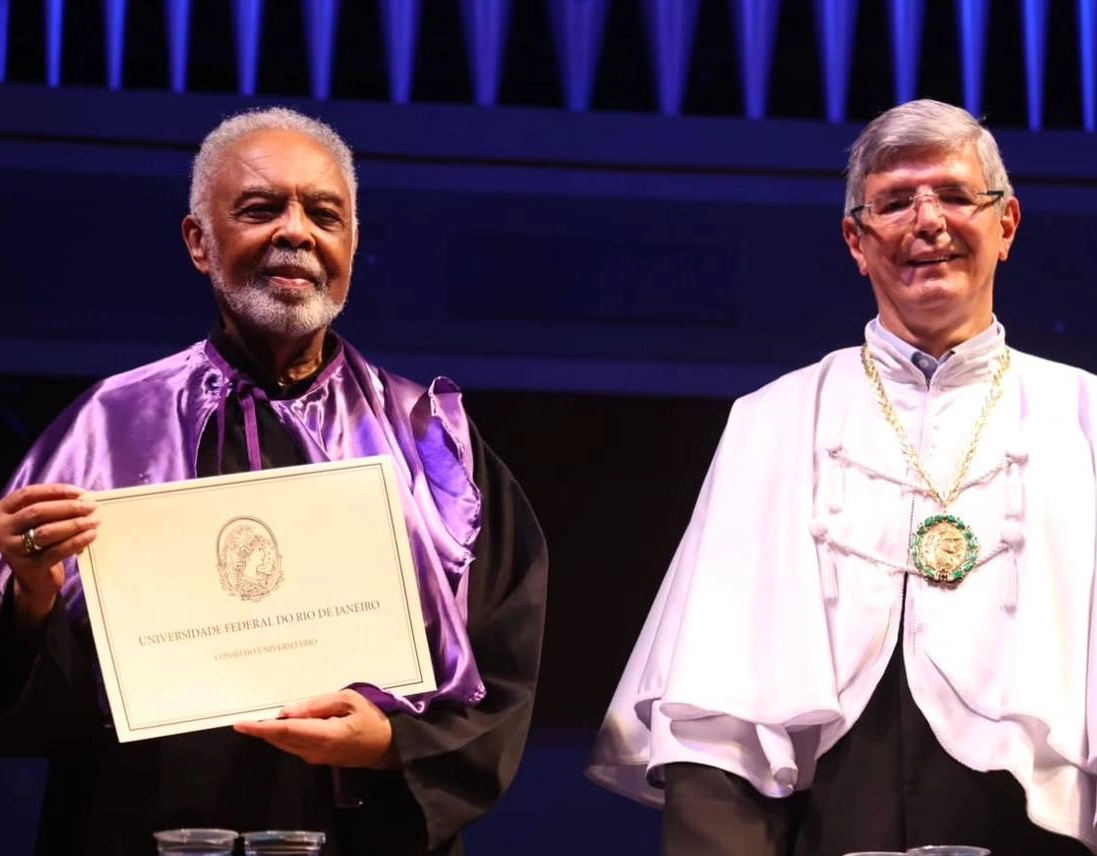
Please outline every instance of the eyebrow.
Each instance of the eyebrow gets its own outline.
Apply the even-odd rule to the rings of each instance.
[[[284,192],[277,190],[265,185],[251,185],[243,188],[236,196],[233,201],[234,208],[250,198],[257,198],[273,200],[283,199],[288,195]],[[342,195],[336,192],[323,190],[304,192],[305,200],[310,203],[328,203],[340,207],[346,208],[348,204]]]
[[[883,193],[902,192],[914,192],[918,187],[925,186],[936,189],[955,187],[974,187],[975,183],[956,179],[951,179],[938,182],[918,182],[902,183],[883,191]]]

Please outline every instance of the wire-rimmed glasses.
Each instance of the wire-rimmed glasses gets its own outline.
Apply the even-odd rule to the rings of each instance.
[[[944,215],[956,218],[968,218],[983,208],[1002,199],[1006,191],[1000,190],[979,190],[966,184],[949,184],[916,193],[907,189],[884,192],[861,204],[850,209],[849,214],[859,222],[877,228],[892,228],[905,225],[914,219],[916,212],[923,201],[931,202]]]

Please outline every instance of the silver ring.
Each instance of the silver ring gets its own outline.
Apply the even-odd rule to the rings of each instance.
[[[24,532],[22,538],[24,549],[28,557],[33,557],[42,551],[42,547],[36,541],[35,529],[32,527]]]

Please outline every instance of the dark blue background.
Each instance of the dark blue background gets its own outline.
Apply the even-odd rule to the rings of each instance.
[[[680,12],[688,1],[611,0],[588,111],[566,111],[545,2],[520,0],[512,4],[495,104],[477,107],[458,0],[424,3],[410,104],[391,104],[376,0],[340,4],[331,99],[312,99],[300,4],[268,3],[255,97],[237,95],[232,26],[225,1],[194,0],[187,91],[170,92],[163,3],[131,2],[121,89],[108,90],[101,0],[67,3],[57,86],[49,86],[44,0],[0,0],[0,116],[0,474],[7,474],[45,422],[93,379],[169,353],[204,335],[214,319],[208,284],[191,268],[180,239],[191,157],[203,135],[225,114],[259,103],[285,103],[332,122],[355,149],[362,237],[350,302],[339,329],[378,363],[421,380],[448,373],[465,388],[470,412],[530,495],[550,540],[552,571],[543,673],[530,748],[512,791],[491,815],[468,832],[470,854],[656,853],[659,815],[593,787],[580,774],[591,740],[652,596],[678,540],[733,398],[836,347],[856,344],[874,310],[867,282],[858,276],[839,235],[845,152],[863,122],[894,101],[888,3],[867,2],[856,7],[845,121],[825,122],[824,53],[811,0],[781,2],[766,120],[746,120],[732,1],[699,0],[696,35],[685,42],[681,108],[661,116],[657,91],[669,79],[642,11],[660,5]],[[1097,134],[1085,131],[1076,3],[1051,0],[1040,74],[1026,73],[1024,11],[1040,4],[1004,1],[990,6],[983,106],[1009,166],[1025,215],[1013,256],[999,272],[997,309],[1015,347],[1097,369],[1093,330],[1097,312]],[[917,93],[960,103],[964,92],[955,2],[927,0]],[[42,778],[39,762],[0,761],[0,852],[22,856],[31,848]],[[1031,92],[1041,94],[1043,132],[1029,131]]]

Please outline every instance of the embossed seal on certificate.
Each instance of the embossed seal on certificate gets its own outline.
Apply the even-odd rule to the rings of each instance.
[[[281,582],[283,575],[277,543],[272,530],[259,519],[251,517],[234,517],[220,529],[217,540],[218,571],[224,589],[246,601],[257,601],[273,592]]]

